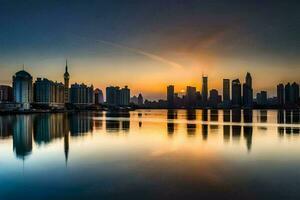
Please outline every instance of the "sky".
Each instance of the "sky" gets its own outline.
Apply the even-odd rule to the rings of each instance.
[[[37,1],[29,0],[18,1],[10,0],[0,0],[0,84],[11,84],[12,75],[25,65],[25,70],[32,74],[33,78],[43,77],[56,81],[63,81],[63,76],[66,58],[68,60],[71,83],[82,83],[91,84],[105,91],[105,87],[111,85],[130,86],[132,95],[141,93],[147,98],[152,99],[165,98],[166,86],[170,84],[175,85],[175,91],[184,91],[187,85],[195,86],[200,90],[202,75],[208,75],[209,89],[216,88],[222,93],[222,78],[234,79],[239,78],[243,83],[247,71],[252,74],[254,91],[267,90],[270,96],[276,94],[276,85],[280,82],[300,82],[300,1],[273,1],[187,0],[150,0],[146,1],[138,0],[76,1],[50,0]]]

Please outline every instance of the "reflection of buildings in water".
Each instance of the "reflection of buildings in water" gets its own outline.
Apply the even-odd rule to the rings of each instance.
[[[121,122],[120,117],[124,117],[129,118],[130,116],[130,114],[129,113],[113,112],[106,112],[105,117],[106,115],[106,128],[107,132],[119,132],[121,128]],[[130,124],[129,124],[124,123],[123,125],[123,119],[122,121],[122,129],[125,130],[129,130],[130,126]],[[130,123],[129,120],[127,121]]]
[[[232,128],[232,136],[233,140],[239,140],[241,135],[241,126],[237,125],[233,125]]]
[[[277,113],[277,123],[279,124],[283,124],[284,122],[284,110],[278,110]]]
[[[290,127],[286,127],[285,130],[286,130],[286,134],[291,134],[292,132],[292,128]]]
[[[230,122],[230,110],[225,109],[224,111],[223,109],[223,121],[226,122]]]
[[[291,124],[292,120],[292,114],[291,110],[286,110],[285,113],[285,123],[287,124]]]
[[[208,125],[204,124],[202,126],[202,138],[203,140],[207,140],[208,136]]]
[[[80,113],[73,114],[69,116],[70,122],[70,128],[71,136],[80,136],[92,131],[93,130],[93,126],[92,113],[88,112],[78,112]]]
[[[293,130],[293,134],[299,134],[300,132],[300,128],[296,127],[294,127]]]
[[[230,140],[230,125],[223,125],[223,138],[224,142],[229,142]]]
[[[241,122],[241,110],[239,109],[233,109],[232,112],[232,122]]]
[[[208,121],[208,110],[207,109],[203,109],[202,112],[202,121]]]
[[[251,151],[252,141],[252,137],[253,127],[251,126],[244,126],[243,129],[244,133],[244,137],[246,140],[246,142],[247,148],[249,152]]]
[[[262,123],[266,123],[267,121],[267,116],[268,118],[267,111],[268,110],[260,110],[260,122]]]
[[[177,110],[175,110],[171,109],[167,111],[167,128],[168,134],[173,134],[175,131],[175,126],[174,119],[177,119]]]
[[[142,123],[143,122],[139,121],[139,127],[142,127]]]
[[[280,137],[284,136],[284,132],[285,128],[283,127],[278,127],[277,131],[278,131],[279,136],[282,136]]]
[[[124,111],[120,113],[120,117],[121,117],[126,119],[122,119],[122,130],[126,132],[128,132],[130,128],[130,112],[128,111]]]
[[[95,117],[93,121],[94,121],[94,125],[95,129],[100,130],[102,129],[103,125],[103,119],[102,121],[103,116],[103,112],[96,112],[94,113],[94,117]],[[99,118],[101,119],[96,119]]]
[[[15,118],[13,116],[9,115],[3,115],[5,116],[0,116],[0,138],[2,139],[10,137],[13,135],[13,126],[14,120]]]
[[[140,112],[138,113],[139,123],[139,127],[142,127],[142,123],[141,119],[142,117],[142,113]]]
[[[214,122],[218,122],[218,111],[217,109],[213,109],[211,110],[210,111],[210,121]],[[218,125],[212,124],[210,126],[211,133],[213,133],[217,132],[218,128]]]
[[[186,126],[187,130],[187,134],[190,135],[195,135],[196,131],[196,124],[194,122],[190,122],[190,120],[196,120],[196,110],[194,109],[190,109],[186,110],[187,125]]]
[[[214,109],[210,110],[210,121],[218,121],[218,110],[217,109]]]
[[[13,148],[15,152],[17,157],[23,159],[32,152],[32,115],[17,115],[16,118],[14,125],[13,144]]]
[[[34,139],[37,144],[48,143],[52,140],[56,138],[62,138],[64,135],[65,128],[64,127],[65,125],[63,120],[64,114],[59,113],[55,114],[46,113],[44,114],[38,114],[34,117],[33,124],[34,129],[33,136],[34,134]]]
[[[244,109],[243,112],[243,116],[245,124],[246,123],[252,123],[253,121],[253,110],[251,109]]]

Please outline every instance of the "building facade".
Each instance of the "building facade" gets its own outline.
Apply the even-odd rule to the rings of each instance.
[[[171,85],[167,86],[167,98],[168,106],[169,108],[173,108],[174,106],[174,85]]]
[[[97,88],[97,90],[96,88],[94,92],[95,98],[94,96],[95,104],[99,104],[97,105],[102,104],[104,103],[103,94],[102,90]]]
[[[83,106],[92,105],[94,101],[94,96],[93,85],[90,86],[90,87],[82,83],[83,84],[79,84],[75,83],[76,84],[72,84],[70,90],[70,103],[75,104],[73,105]]]
[[[207,76],[203,76],[202,79],[202,101],[205,107],[206,103],[207,105],[208,97],[208,78]]]
[[[245,83],[243,85],[243,105],[244,107],[251,108],[253,105],[253,93],[252,82],[252,78],[249,72],[247,72],[245,80]]]
[[[232,106],[236,107],[240,107],[241,105],[241,84],[239,80],[240,79],[236,79],[232,81]]]
[[[7,102],[12,102],[13,100],[13,91],[12,87],[5,85],[0,85],[0,103]]]
[[[54,82],[50,80],[46,79],[38,78],[37,79],[34,84],[34,103],[36,104],[45,105],[51,107],[63,108],[64,107],[65,99],[65,91],[64,84],[62,83]]]
[[[29,73],[24,70],[20,70],[22,71],[18,71],[13,77],[13,91],[14,101],[19,104],[21,109],[26,109],[24,110],[30,109],[30,106],[33,100],[32,78],[32,77]]]
[[[64,101],[65,103],[69,103],[70,101],[70,95],[69,82],[70,76],[68,72],[68,68],[67,59],[66,62],[64,77]]]

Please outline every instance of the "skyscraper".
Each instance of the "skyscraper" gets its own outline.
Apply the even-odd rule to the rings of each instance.
[[[240,107],[241,105],[241,85],[239,79],[236,79],[232,81],[232,105],[236,107]]]
[[[191,108],[196,107],[196,87],[188,86],[187,85],[186,92],[186,107],[187,107]]]
[[[252,82],[252,78],[249,72],[247,72],[245,80],[245,83],[243,85],[243,105],[248,108],[253,106],[253,95]]]
[[[205,106],[206,106],[208,98],[208,77],[206,76],[202,76],[202,101],[204,105]]]
[[[284,91],[285,95],[285,105],[290,105],[291,103],[291,87],[290,83],[287,83],[285,86],[285,91],[284,89],[285,93]]]
[[[97,88],[96,90],[95,88],[94,96],[95,94],[95,98],[94,101],[95,99],[95,104],[102,104],[104,102],[103,98],[103,94],[102,90]]]
[[[230,80],[228,79],[223,79],[223,102],[224,106],[228,106],[230,103]]]
[[[167,86],[167,98],[168,106],[169,108],[173,108],[174,106],[174,85],[171,85]]]
[[[290,96],[291,104],[294,105],[298,103],[299,101],[299,83],[298,85],[295,81],[291,86]]]
[[[210,89],[209,104],[212,108],[216,108],[218,107],[219,99],[218,91],[216,89],[212,89],[211,91]]]
[[[144,104],[144,100],[142,95],[143,94],[139,93],[138,98],[138,105],[141,106]]]
[[[86,85],[82,83],[83,84],[79,84],[75,83],[76,84],[72,84],[70,90],[70,103],[71,103],[78,106],[84,106],[93,104],[94,100],[93,85],[92,85],[89,87]]]
[[[64,105],[64,97],[65,91],[64,84],[62,83],[53,82],[53,81],[46,79],[37,78],[37,79],[34,84],[34,102],[39,105],[43,105],[62,108]]]
[[[22,109],[30,109],[30,105],[32,102],[33,97],[32,84],[32,77],[29,73],[24,70],[20,70],[22,71],[18,71],[13,77],[13,86],[14,100],[15,102],[20,104]]]
[[[5,85],[0,85],[0,103],[3,102],[9,102],[13,101],[13,91],[12,87]]]
[[[128,106],[130,102],[130,88],[129,90],[128,86],[126,86],[120,90],[120,100],[119,105],[124,106]]]
[[[70,74],[69,76],[68,70],[67,59],[66,62],[64,77],[64,90],[65,90],[64,94],[65,92],[64,97],[64,101],[65,103],[69,103],[70,99],[69,94],[70,93],[69,84]]]
[[[283,106],[284,104],[284,86],[281,82],[281,84],[277,85],[277,101],[279,106]]]

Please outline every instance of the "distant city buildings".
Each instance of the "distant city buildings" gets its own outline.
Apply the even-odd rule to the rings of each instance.
[[[101,89],[97,88],[97,90],[96,88],[94,92],[95,98],[94,96],[95,104],[99,104],[97,105],[105,103],[104,102],[103,93]]]
[[[89,86],[85,85],[84,83],[80,84],[74,83],[76,84],[72,84],[70,90],[70,103],[71,103],[78,106],[85,106],[92,105],[94,101],[93,85]]]
[[[246,108],[251,108],[253,105],[253,95],[252,82],[252,78],[249,72],[247,72],[245,82],[243,85],[243,106]]]
[[[256,97],[257,105],[262,106],[266,106],[268,102],[267,92],[266,91],[262,91],[258,93],[257,93]]]
[[[67,59],[66,62],[64,77],[64,101],[65,103],[69,103],[70,99],[70,95],[69,82],[70,76],[68,72],[68,68]]]
[[[14,101],[19,104],[20,104],[21,108],[21,109],[26,110],[30,109],[31,104],[33,101],[33,96],[32,81],[32,77],[29,73],[24,70],[20,70],[22,71],[18,71],[13,77],[13,87]]]
[[[242,101],[241,92],[241,84],[239,80],[240,79],[236,79],[232,81],[232,106],[236,107],[240,107],[241,105],[241,99]]]
[[[13,100],[13,90],[11,86],[4,85],[0,85],[0,102],[12,102]]]
[[[169,108],[173,108],[174,106],[174,85],[171,85],[167,86],[167,98],[168,106]]]
[[[106,88],[106,102],[108,106],[115,106],[113,107],[120,106],[129,106],[130,100],[130,90],[127,85],[125,87],[121,89],[117,86],[118,87],[110,86]]]
[[[223,106],[225,107],[229,107],[231,102],[230,101],[230,80],[228,79],[223,79]]]
[[[202,100],[203,106],[206,106],[208,99],[208,77],[206,76],[202,76]]]
[[[33,89],[34,87],[34,103],[36,104],[45,105],[51,107],[62,108],[64,107],[65,99],[65,88],[63,83],[59,83],[46,79],[37,78],[37,79],[34,84]]]

